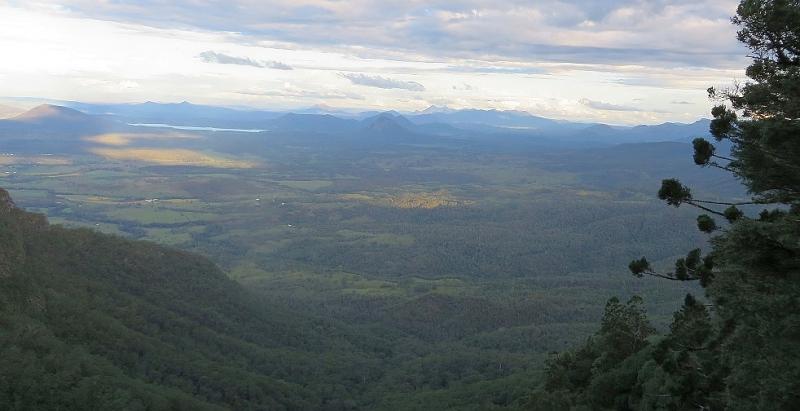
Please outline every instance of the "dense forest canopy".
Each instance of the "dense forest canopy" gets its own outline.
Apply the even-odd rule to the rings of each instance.
[[[800,2],[785,0],[764,1],[744,0],[732,22],[739,26],[738,37],[750,50],[753,63],[747,68],[748,82],[726,90],[709,89],[709,96],[718,102],[712,112],[711,131],[717,142],[695,139],[693,160],[698,166],[718,168],[733,174],[748,188],[753,200],[746,202],[705,201],[677,179],[664,180],[657,196],[671,206],[694,206],[703,212],[697,217],[698,230],[712,235],[710,251],[695,249],[676,261],[672,271],[655,267],[644,257],[629,264],[634,275],[674,281],[699,281],[704,290],[706,301],[687,294],[682,308],[675,315],[667,335],[653,336],[637,299],[622,305],[615,298],[609,301],[600,330],[579,349],[554,356],[548,363],[545,383],[531,396],[532,409],[707,410],[792,410],[800,401],[800,190]],[[720,154],[716,146],[731,146],[731,155]],[[761,212],[744,212],[758,206]]]
[[[44,105],[0,124],[0,181],[14,196],[0,188],[0,409],[263,410],[752,410],[797,409],[800,392],[800,1],[744,1],[733,19],[740,40],[750,51],[749,81],[724,89],[709,89],[713,120],[626,128],[551,120],[516,111],[450,110],[411,114],[361,113],[362,117],[246,111],[188,104],[77,104],[71,108]],[[150,123],[146,134],[131,123],[172,121],[211,126],[209,130],[175,130]]]

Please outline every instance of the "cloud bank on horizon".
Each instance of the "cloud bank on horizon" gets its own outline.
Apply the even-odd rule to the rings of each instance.
[[[693,120],[707,114],[709,106],[704,89],[742,78],[746,52],[735,40],[735,29],[730,22],[738,0],[602,0],[587,2],[572,0],[402,0],[249,0],[119,1],[68,0],[56,2],[12,2],[0,6],[0,43],[5,55],[0,64],[1,95],[112,102],[155,100],[288,109],[320,104],[344,108],[420,110],[430,105],[524,110],[547,117],[615,123],[649,123]]]

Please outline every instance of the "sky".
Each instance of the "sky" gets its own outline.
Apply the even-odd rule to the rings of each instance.
[[[0,0],[0,96],[46,98],[104,103],[158,101],[288,110],[319,105],[343,109],[416,111],[433,105],[454,108],[521,110],[545,117],[577,121],[597,121],[612,124],[652,124],[670,121],[689,122],[708,115],[711,105],[704,90],[711,86],[724,86],[744,79],[746,50],[735,40],[736,28],[729,22],[739,1],[733,0],[550,0],[532,1],[508,0],[196,0],[171,1],[73,0],[48,2]]]

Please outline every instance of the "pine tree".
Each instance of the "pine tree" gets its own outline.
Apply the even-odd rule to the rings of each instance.
[[[658,273],[645,258],[633,261],[629,267],[635,276],[649,275],[679,281],[699,280],[714,307],[715,322],[707,322],[697,304],[688,301],[677,315],[671,333],[662,345],[661,370],[684,379],[668,396],[672,398],[690,398],[695,407],[753,410],[795,409],[800,400],[800,0],[743,0],[732,22],[739,26],[738,39],[750,49],[753,62],[746,70],[749,81],[726,90],[709,89],[709,96],[719,103],[712,110],[711,132],[717,144],[699,138],[693,142],[695,163],[701,166],[721,168],[734,174],[747,188],[753,199],[745,202],[722,202],[696,199],[690,189],[675,179],[664,180],[657,196],[672,206],[691,205],[705,212],[698,217],[698,229],[717,235],[711,239],[712,251],[704,257],[699,249],[676,261],[674,272]],[[687,372],[685,367],[709,366],[697,353],[714,351],[715,369]],[[757,216],[743,211],[754,207],[764,208]],[[730,147],[730,155],[720,155],[718,147]],[[712,394],[718,384],[716,379],[722,381],[721,394]]]

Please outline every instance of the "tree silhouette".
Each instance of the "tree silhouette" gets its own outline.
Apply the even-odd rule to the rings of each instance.
[[[631,262],[629,269],[637,278],[646,275],[678,281],[699,280],[714,307],[715,321],[685,321],[692,317],[705,318],[705,312],[693,297],[688,297],[667,341],[674,343],[668,348],[677,355],[670,364],[684,365],[700,361],[693,351],[710,349],[718,363],[715,381],[724,381],[722,401],[712,400],[711,388],[706,390],[704,399],[692,396],[695,408],[715,404],[734,409],[789,409],[800,400],[800,331],[786,329],[800,320],[800,174],[800,2],[787,0],[746,0],[741,2],[732,21],[739,26],[738,37],[751,51],[752,64],[746,70],[749,81],[726,90],[708,89],[709,96],[718,103],[712,110],[713,119],[710,128],[716,144],[701,138],[693,140],[695,165],[725,169],[743,183],[752,197],[751,201],[737,202],[697,200],[689,188],[676,179],[665,179],[657,196],[671,206],[689,205],[705,211],[697,220],[698,230],[712,235],[712,251],[704,257],[698,248],[676,261],[674,272],[658,273],[644,257]],[[671,367],[666,374],[683,378],[708,379],[712,372],[691,375],[679,367]],[[748,216],[739,207],[747,205],[766,207],[758,215]],[[719,147],[730,147],[730,155],[719,155]],[[726,223],[723,228],[713,217],[722,217]],[[683,390],[695,390],[684,381]]]

